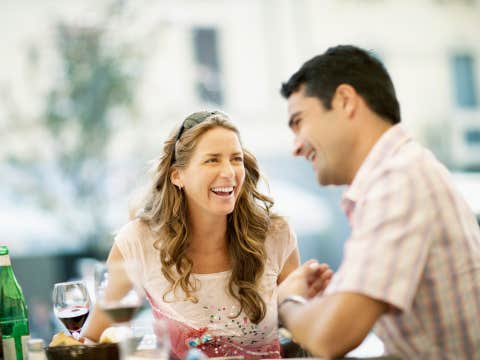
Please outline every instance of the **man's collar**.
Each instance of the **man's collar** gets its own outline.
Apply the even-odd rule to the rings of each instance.
[[[358,170],[350,186],[344,193],[342,199],[346,199],[354,202],[358,201],[373,170],[380,164],[402,144],[406,141],[411,140],[411,137],[401,124],[396,124],[383,133],[371,149]]]

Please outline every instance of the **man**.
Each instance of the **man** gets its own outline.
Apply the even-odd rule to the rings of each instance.
[[[454,189],[447,169],[427,150],[412,139],[400,124],[400,111],[392,81],[382,64],[367,52],[354,46],[336,46],[306,62],[282,87],[281,93],[288,101],[289,125],[295,135],[293,155],[304,156],[312,163],[318,182],[322,185],[349,185],[342,199],[342,205],[351,226],[351,235],[345,244],[342,263],[323,295],[304,301],[312,292],[310,288],[312,267],[308,264],[293,273],[279,288],[279,314],[284,324],[292,333],[296,341],[316,355],[328,357],[343,355],[360,344],[372,328],[385,344],[386,352],[407,359],[480,359],[480,231],[472,211]]]

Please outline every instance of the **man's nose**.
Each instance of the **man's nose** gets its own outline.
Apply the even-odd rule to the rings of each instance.
[[[300,138],[299,137],[295,137],[295,138],[292,151],[293,156],[301,156],[303,152],[304,146],[304,145]]]

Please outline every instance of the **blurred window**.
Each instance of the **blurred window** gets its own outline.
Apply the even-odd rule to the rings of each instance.
[[[476,94],[474,70],[474,58],[470,55],[462,54],[458,54],[453,56],[451,63],[452,64],[453,77],[456,105],[461,108],[471,108],[476,107],[478,102]]]
[[[480,130],[476,129],[470,129],[465,132],[465,140],[467,144],[477,145],[480,144]]]
[[[196,91],[199,98],[204,102],[219,105],[223,105],[223,99],[218,49],[218,39],[217,30],[213,28],[193,28],[193,38],[194,56],[196,71]]]

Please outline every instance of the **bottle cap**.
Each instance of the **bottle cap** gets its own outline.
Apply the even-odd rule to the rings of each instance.
[[[30,339],[28,342],[28,346],[29,350],[39,351],[44,350],[45,345],[43,339]]]
[[[4,255],[8,255],[9,253],[8,247],[4,245],[0,245],[0,256]]]

